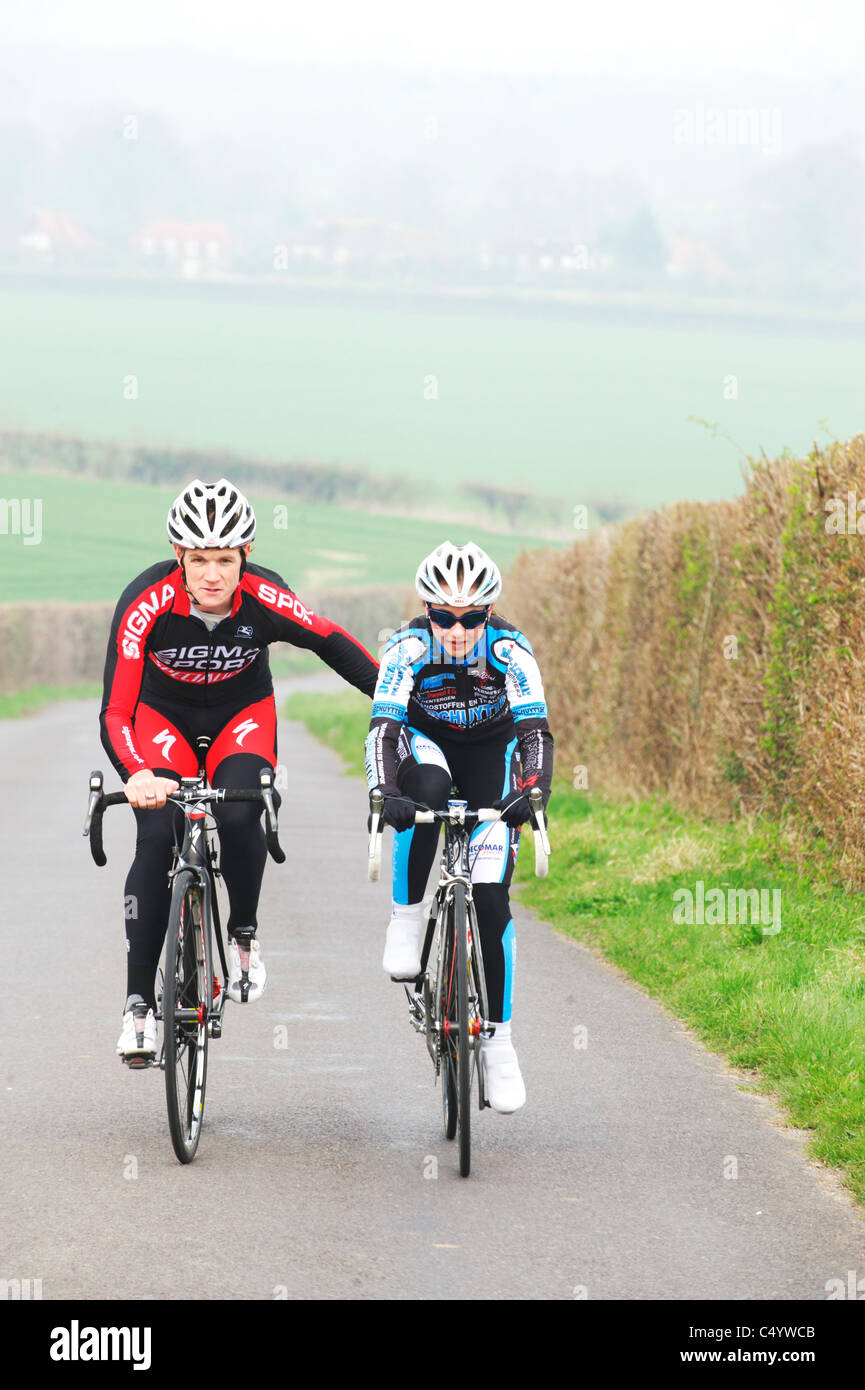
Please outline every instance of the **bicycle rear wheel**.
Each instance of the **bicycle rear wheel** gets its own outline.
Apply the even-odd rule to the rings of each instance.
[[[458,1116],[456,1064],[449,1051],[442,1056],[441,1075],[442,1091],[443,1125],[445,1137],[450,1141],[456,1137]]]
[[[175,876],[167,934],[165,978],[163,999],[165,1072],[169,1129],[175,1154],[181,1163],[191,1163],[197,1150],[204,1113],[208,1040],[207,1017],[210,1005],[210,980],[207,924],[205,920],[201,887],[195,874],[184,870]]]

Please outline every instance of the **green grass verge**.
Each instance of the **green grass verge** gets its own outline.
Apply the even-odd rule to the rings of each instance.
[[[335,751],[345,764],[347,772],[356,776],[365,776],[364,743],[369,727],[371,704],[367,697],[349,688],[343,693],[328,695],[297,693],[291,695],[281,707],[281,717],[304,723],[313,735]]]
[[[23,691],[0,695],[0,719],[9,719],[32,713],[49,704],[68,699],[102,699],[102,684],[93,682],[68,686],[34,685]]]
[[[793,1125],[811,1131],[811,1156],[837,1168],[856,1199],[865,1203],[865,912],[862,897],[845,891],[824,848],[815,846],[806,872],[794,865],[793,847],[783,826],[763,819],[720,824],[689,817],[662,800],[620,801],[557,784],[549,809],[552,855],[548,879],[535,879],[530,837],[525,835],[516,874],[523,903],[560,930],[598,950],[691,1028],[705,1045],[752,1074],[747,1084],[780,1100]],[[369,702],[350,694],[333,697],[292,696],[284,710],[339,753],[353,773],[362,773]],[[756,890],[778,891],[781,912],[774,922],[732,921],[730,890]],[[682,889],[697,897],[697,884],[722,891],[726,923],[711,924],[711,898],[705,905],[706,923],[679,921]],[[779,924],[778,933],[764,933],[763,926]]]

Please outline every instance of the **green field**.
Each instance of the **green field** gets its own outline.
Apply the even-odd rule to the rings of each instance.
[[[64,599],[73,600],[116,600],[124,586],[147,566],[173,556],[165,528],[167,511],[176,492],[116,482],[0,471],[0,499],[42,499],[42,536],[38,544],[28,544],[24,535],[0,534],[0,597],[4,600]],[[259,524],[251,559],[278,572],[301,595],[305,588],[343,588],[366,584],[412,585],[421,558],[447,537],[457,543],[470,538],[488,550],[505,569],[523,548],[532,548],[540,543],[529,535],[495,534],[471,526],[468,514],[464,528],[445,522],[341,510],[331,506],[289,502],[285,506],[286,529],[276,528],[273,508],[284,503],[250,494]],[[0,528],[7,513],[0,507]]]
[[[177,446],[232,448],[248,456],[359,466],[382,474],[418,477],[441,490],[469,479],[563,496],[571,506],[618,494],[643,507],[678,498],[726,497],[741,491],[737,448],[688,420],[693,415],[720,425],[749,453],[807,452],[826,419],[831,435],[846,438],[863,429],[860,383],[865,369],[865,343],[851,336],[810,335],[800,327],[770,334],[729,325],[712,329],[622,321],[598,323],[522,307],[519,311],[363,303],[311,302],[300,293],[273,292],[272,301],[156,286],[137,292],[38,289],[25,285],[0,291],[7,348],[0,383],[0,426]],[[125,398],[124,383],[135,377],[138,398]],[[425,399],[425,383],[435,377],[438,398]],[[737,396],[725,399],[725,380],[734,377]]]

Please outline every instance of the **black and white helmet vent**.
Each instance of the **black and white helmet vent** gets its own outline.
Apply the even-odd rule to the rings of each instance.
[[[496,565],[482,549],[473,543],[458,547],[447,541],[430,554],[419,566],[416,576],[416,588],[421,598],[430,603],[440,603],[457,607],[483,606],[492,604],[500,595],[502,586],[500,573]]]
[[[241,492],[225,478],[214,484],[207,484],[196,478],[177,498],[170,509],[167,520],[168,535],[173,542],[188,548],[232,548],[247,544],[255,536],[255,516],[252,508]]]

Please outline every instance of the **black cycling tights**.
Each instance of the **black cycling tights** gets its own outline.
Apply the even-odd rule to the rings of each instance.
[[[172,863],[172,845],[182,843],[184,827],[183,813],[171,802],[156,811],[133,808],[137,823],[136,855],[126,880],[124,909],[128,956],[127,995],[140,994],[149,1006],[155,1007],[155,978],[168,921],[171,887],[167,876]],[[230,913],[227,930],[231,932],[256,925],[257,908],[267,851],[260,803],[215,804],[212,811],[219,828],[220,868],[229,895]],[[210,784],[221,787],[257,787],[261,768],[271,766],[266,758],[251,754],[233,754],[225,758],[214,771]],[[154,775],[177,780],[175,771],[155,767]]]

